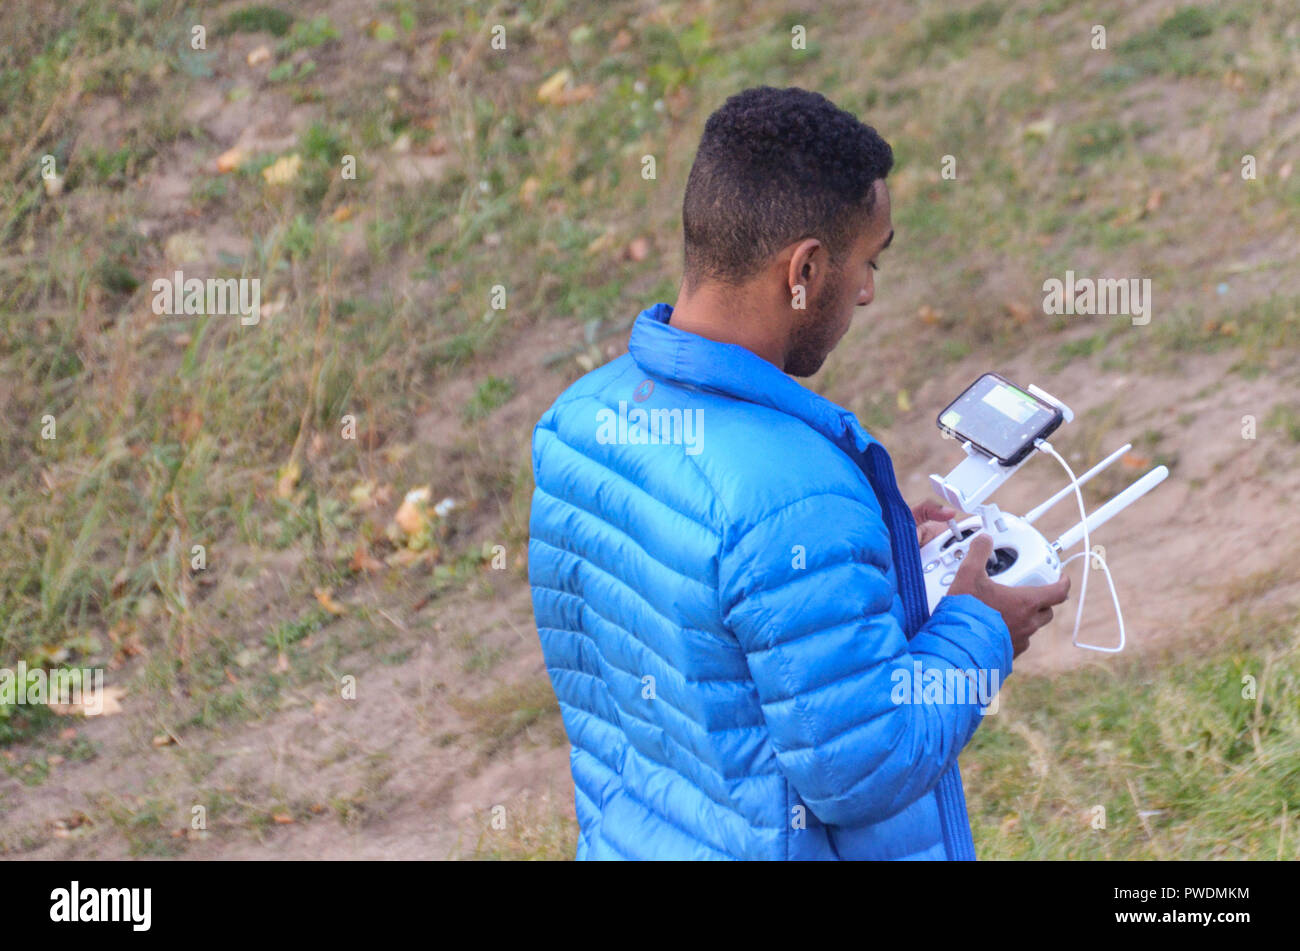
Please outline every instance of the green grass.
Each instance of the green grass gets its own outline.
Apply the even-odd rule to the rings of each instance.
[[[946,315],[899,373],[912,381],[927,352],[952,362],[1021,336],[1003,303],[983,293],[992,259],[1012,268],[1010,297],[1033,311],[1042,277],[1085,247],[1114,251],[1195,239],[1138,225],[1094,227],[1120,208],[1096,183],[1130,174],[1139,158],[1159,158],[1171,139],[1118,115],[1068,58],[1050,67],[1058,88],[1047,94],[1029,77],[985,71],[947,78],[935,71],[953,57],[981,54],[1003,37],[1021,48],[1055,3],[934,9],[861,51],[860,70],[842,70],[833,51],[845,42],[813,27],[808,50],[791,50],[789,28],[805,19],[784,10],[770,23],[742,19],[739,8],[690,14],[681,28],[653,22],[627,48],[615,50],[618,18],[591,23],[571,11],[545,20],[518,57],[537,82],[507,81],[492,61],[478,61],[472,82],[452,83],[449,75],[469,39],[492,24],[477,10],[431,29],[421,4],[392,4],[385,12],[398,44],[416,37],[430,47],[433,98],[388,94],[389,79],[363,70],[285,152],[253,154],[236,175],[194,177],[192,210],[249,238],[248,253],[223,258],[224,275],[261,277],[263,303],[284,299],[284,313],[248,333],[217,319],[158,320],[129,330],[155,272],[163,237],[142,237],[132,186],[158,167],[173,143],[218,153],[201,131],[170,120],[206,81],[181,62],[187,20],[183,4],[152,0],[135,4],[87,3],[72,13],[39,3],[23,39],[0,60],[0,92],[13,107],[0,120],[0,144],[19,149],[53,115],[14,182],[0,186],[0,266],[0,365],[13,384],[10,420],[57,419],[58,440],[35,440],[30,423],[0,429],[9,474],[0,481],[9,516],[0,528],[0,654],[15,659],[75,637],[84,626],[135,626],[158,644],[190,643],[199,669],[221,651],[191,636],[216,620],[176,570],[178,552],[197,538],[336,559],[363,528],[345,502],[373,435],[405,440],[422,391],[468,369],[481,377],[462,417],[478,424],[519,393],[520,382],[470,367],[495,357],[521,318],[597,327],[674,293],[675,255],[634,263],[619,254],[634,236],[672,230],[692,138],[721,90],[762,81],[806,83],[860,109],[892,139],[896,155],[898,254],[947,267],[927,301]],[[1279,296],[1206,332],[1194,307],[1155,321],[1150,336],[1163,353],[1238,348],[1243,374],[1273,366],[1271,342],[1294,331],[1293,299]],[[273,34],[286,54],[380,41],[377,32],[283,6],[248,4],[227,12],[216,32]],[[1156,51],[1217,49],[1247,26],[1212,12],[1177,12],[1156,28],[1119,41],[1119,61]],[[72,64],[85,62],[87,80],[132,95],[117,139],[81,146],[75,112],[61,105]],[[528,490],[514,458],[479,457],[453,468],[449,492],[491,498],[497,518]],[[445,175],[408,185],[383,184],[383,164],[404,161],[388,149],[405,135],[415,150],[440,142],[449,160]],[[1026,127],[1062,96],[1077,104],[1079,119],[1042,136],[987,147],[994,129]],[[562,109],[535,102],[536,84],[562,66],[597,92]],[[274,475],[313,438],[320,452],[289,499],[275,498]],[[296,182],[280,192],[268,189],[260,172],[291,151],[303,159]],[[1060,361],[1104,359],[1114,348],[1098,334],[1058,345]],[[53,153],[67,181],[58,202],[43,196],[34,159]],[[324,56],[310,75],[290,63],[292,85],[311,91],[341,77]],[[394,481],[416,483],[441,461],[426,452],[392,470]],[[942,154],[957,155],[961,183],[926,182]],[[893,424],[892,397],[861,405],[869,427]],[[334,436],[345,412],[359,416],[363,433],[353,444]],[[505,282],[511,303],[503,313],[487,308],[488,289]],[[345,261],[340,243],[359,234],[365,263]],[[328,565],[294,580],[303,604]],[[107,202],[88,224],[77,212],[79,196]],[[359,156],[357,180],[339,178],[341,155]],[[418,298],[393,289],[406,279],[426,282]],[[658,159],[655,180],[639,175],[645,153]],[[901,61],[912,64],[892,79],[873,80]],[[530,207],[519,196],[529,179],[536,181]],[[43,470],[56,488],[33,491]],[[899,176],[923,182],[908,193]]]
[[[1265,426],[1280,431],[1293,443],[1300,443],[1300,411],[1296,407],[1278,404],[1269,414],[1264,421]]]
[[[247,32],[268,32],[276,36],[285,36],[295,21],[293,15],[285,10],[277,7],[261,5],[253,5],[240,8],[227,15],[220,32],[224,33]]]
[[[1212,7],[1184,6],[1153,27],[1128,37],[1116,45],[1116,52],[1121,63],[1139,74],[1169,74],[1180,77],[1210,73],[1220,68],[1221,54],[1210,46],[1208,40],[1221,23],[1221,16]]]
[[[999,713],[986,719],[962,759],[965,784],[980,858],[1053,859],[1295,859],[1300,851],[1294,823],[1300,802],[1300,711],[1293,699],[1300,684],[1300,618],[1228,609],[1197,643],[1139,657],[1121,657],[1069,673],[1011,679],[1003,689]],[[1091,827],[1098,806],[1104,811],[1105,830]],[[1039,636],[1069,637],[1060,623]],[[1254,679],[1254,699],[1244,684],[1246,676]],[[1283,839],[1283,816],[1292,824]]]
[[[515,391],[515,383],[511,380],[489,375],[476,389],[473,395],[464,408],[463,417],[467,423],[482,420],[509,400]]]
[[[984,2],[967,9],[952,10],[930,16],[921,23],[917,37],[904,47],[904,52],[913,55],[923,63],[936,49],[942,49],[955,59],[968,52],[972,46],[982,42],[991,44],[991,35],[1002,20],[1004,13],[1003,5],[992,2]]]
[[[520,684],[504,684],[484,697],[472,700],[453,698],[451,702],[470,722],[486,756],[490,756],[526,734],[534,743],[541,742],[553,744],[564,742],[565,736],[558,706],[549,678],[539,678]]]

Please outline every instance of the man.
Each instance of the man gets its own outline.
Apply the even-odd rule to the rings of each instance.
[[[991,582],[984,569],[991,542],[977,539],[947,595],[929,616],[919,562],[918,525],[956,515],[933,502],[910,511],[899,495],[889,456],[850,413],[792,380],[815,373],[848,328],[854,309],[873,301],[876,262],[893,237],[886,177],[893,152],[875,131],[813,92],[762,87],[732,96],[708,121],[687,183],[683,207],[685,275],[677,303],[654,305],[637,317],[626,354],[574,383],[542,417],[534,432],[530,573],[537,627],[570,742],[581,858],[974,859],[957,759],[991,698],[973,689],[917,700],[912,680],[942,674],[950,685],[983,675],[1000,685],[1032,634],[1067,596],[1069,579],[1041,588],[1014,589]]]

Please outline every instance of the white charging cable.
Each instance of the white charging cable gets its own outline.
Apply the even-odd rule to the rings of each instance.
[[[1076,647],[1107,653],[1117,653],[1122,651],[1125,645],[1125,630],[1119,601],[1111,573],[1102,555],[1093,553],[1091,549],[1084,501],[1076,475],[1063,457],[1045,440],[1037,439],[1034,444],[1036,448],[1056,459],[1065,470],[1075,491],[1082,526],[1084,550],[1061,562],[1062,573],[1066,566],[1076,559],[1082,557],[1086,558],[1080,589],[1072,642]],[[1078,640],[1078,636],[1091,564],[1094,558],[1105,575],[1115,609],[1119,630],[1119,645],[1112,647],[1106,647],[1082,643]]]

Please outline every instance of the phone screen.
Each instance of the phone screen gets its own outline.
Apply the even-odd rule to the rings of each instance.
[[[1061,413],[1058,408],[1024,391],[997,375],[990,373],[982,376],[941,413],[938,420],[940,428],[951,432],[961,441],[968,441],[1008,465],[1018,462],[1028,453],[1035,439],[1049,435],[1061,422]]]

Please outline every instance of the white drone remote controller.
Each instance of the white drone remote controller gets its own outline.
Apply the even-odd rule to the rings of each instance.
[[[1057,552],[1041,533],[1023,518],[999,512],[994,520],[993,549],[986,568],[991,579],[1008,586],[1043,585],[1055,582],[1060,577],[1061,563]],[[983,517],[977,515],[960,522],[957,527],[963,535],[959,542],[950,530],[921,548],[921,556],[928,600],[932,610],[946,593],[968,551],[974,536],[983,529]]]
[[[994,545],[985,569],[995,582],[1010,586],[1038,586],[1058,581],[1064,564],[1088,552],[1062,560],[1061,555],[1082,540],[1087,542],[1090,533],[1162,482],[1169,475],[1166,466],[1158,466],[1086,517],[1079,487],[1132,449],[1127,443],[1077,479],[1064,459],[1046,442],[1046,436],[1073,417],[1072,411],[1063,403],[1032,384],[1026,393],[995,374],[984,374],[939,416],[940,429],[960,440],[968,458],[945,477],[930,475],[932,487],[949,506],[973,514],[921,547],[921,563],[931,612],[947,592],[976,535],[987,532]],[[1021,518],[984,501],[1032,455],[1034,448],[1055,456],[1070,476],[1071,483]],[[1078,499],[1082,520],[1052,543],[1033,526],[1039,517],[1072,492]],[[1079,616],[1076,620],[1074,644],[1107,653],[1122,650],[1124,638],[1123,622],[1113,581],[1102,557],[1095,554],[1086,566],[1080,597],[1080,613],[1087,582],[1087,569],[1094,559],[1105,570],[1119,618],[1120,647],[1098,647],[1077,641]]]

